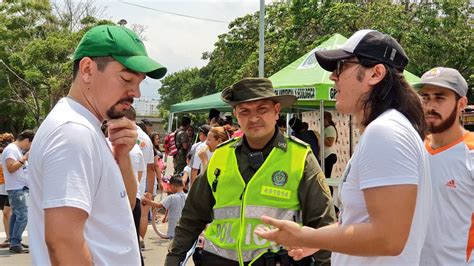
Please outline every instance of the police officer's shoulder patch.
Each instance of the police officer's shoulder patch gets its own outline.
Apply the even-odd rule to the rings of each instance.
[[[226,141],[219,144],[218,144],[217,148],[230,144],[234,143],[240,139],[239,137],[236,137],[232,138]]]
[[[324,173],[325,172],[320,171],[316,176],[316,178],[319,184],[325,195],[329,197],[330,198],[332,197],[331,194],[329,187],[329,186],[326,181],[326,179]]]
[[[310,146],[310,145],[297,138],[293,136],[289,136],[289,138],[288,136],[289,140],[304,146],[306,147]]]

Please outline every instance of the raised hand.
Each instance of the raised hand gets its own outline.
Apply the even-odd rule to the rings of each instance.
[[[114,155],[116,159],[123,156],[129,156],[129,153],[135,144],[137,137],[137,133],[136,128],[134,123],[128,119],[124,117],[117,119],[112,119],[107,121],[108,129],[108,138],[112,145]]]

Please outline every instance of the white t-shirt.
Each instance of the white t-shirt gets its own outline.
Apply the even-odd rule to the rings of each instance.
[[[425,143],[426,148],[429,154],[433,193],[433,204],[426,238],[421,257],[421,265],[474,265],[474,238],[474,134],[469,132],[460,139],[443,147],[433,150],[429,144],[430,136]]]
[[[137,180],[138,187],[137,188],[137,193],[136,198],[141,199],[144,193],[144,189],[142,192],[140,189],[140,181],[147,178],[143,176],[143,172],[140,180],[138,180],[138,171],[145,172],[146,167],[144,161],[143,154],[138,144],[135,144],[131,151],[130,152],[130,157],[134,174]]]
[[[370,219],[362,190],[376,187],[407,184],[417,184],[417,191],[416,206],[408,239],[402,253],[397,256],[382,256],[372,257],[354,256],[333,252],[331,261],[333,265],[419,265],[421,251],[426,234],[431,205],[430,173],[427,155],[420,137],[408,120],[399,111],[389,109],[369,124],[362,135],[353,155],[344,172],[340,196],[342,204],[341,213],[339,218],[342,225],[369,223]]]
[[[326,138],[330,137],[334,138],[334,142],[332,146],[330,147],[329,147],[325,145],[324,148],[324,158],[326,158],[331,154],[335,154],[336,152],[336,146],[337,132],[334,126],[329,126],[324,129],[324,137]]]
[[[19,162],[23,155],[21,149],[14,143],[10,143],[4,150],[2,154],[2,163],[3,173],[5,180],[5,190],[16,190],[21,189],[25,186],[28,186],[28,181],[26,169],[27,167],[27,162],[15,172],[11,173],[7,170],[6,163],[7,159],[12,159]]]
[[[101,124],[99,120],[83,106],[69,98],[62,98],[49,114],[36,133],[29,156],[30,166],[30,191],[28,217],[30,251],[33,265],[50,265],[44,234],[44,209],[67,206],[84,210],[88,215],[84,230],[85,239],[95,265],[140,265],[140,257],[137,238],[130,206],[120,170],[117,164],[105,138],[100,129]]]
[[[138,137],[137,138],[137,143],[140,147],[142,151],[145,164],[145,169],[143,172],[142,179],[140,183],[140,190],[145,191],[146,186],[147,182],[147,165],[150,164],[154,164],[154,158],[153,145],[151,140],[149,136],[138,126],[136,126],[137,130]],[[154,187],[153,194],[155,194],[156,186],[156,177],[155,179],[155,183]]]
[[[205,143],[200,143],[195,150],[194,159],[191,164],[192,169],[196,169],[200,170],[202,166],[202,161],[198,153],[201,149],[205,148],[206,145],[208,145],[204,142]],[[209,161],[212,155],[214,153],[208,150],[207,148],[206,153],[208,159]]]
[[[172,194],[163,199],[162,203],[164,207],[168,210],[168,230],[167,235],[172,238],[174,237],[175,233],[175,228],[181,216],[182,210],[184,207],[186,199],[186,194],[182,192],[177,192],[179,193]]]

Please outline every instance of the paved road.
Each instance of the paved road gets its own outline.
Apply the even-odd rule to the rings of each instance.
[[[150,225],[145,238],[145,249],[143,253],[145,262],[145,265],[164,265],[165,257],[167,253],[167,248],[169,244],[169,241],[158,238]],[[11,254],[8,249],[9,248],[0,249],[0,265],[14,265],[16,266],[31,265],[31,258],[29,254]],[[4,235],[3,222],[0,231],[0,241],[4,241]],[[24,243],[28,243],[28,239],[26,235],[23,241]],[[186,266],[194,265],[191,261]],[[27,235],[27,232],[24,234]]]

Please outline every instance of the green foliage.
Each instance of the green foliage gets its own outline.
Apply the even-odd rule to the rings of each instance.
[[[92,16],[86,15],[73,19],[80,21],[81,28],[77,31],[71,31],[71,16],[60,16],[62,10],[54,10],[49,1],[3,1],[0,5],[0,112],[0,132],[6,131],[17,133],[26,128],[35,128],[59,99],[67,94],[72,78],[72,66],[71,57],[75,47],[86,30],[98,24],[110,23],[110,21],[100,20]],[[89,6],[77,5],[75,11]]]
[[[347,37],[360,29],[371,28],[390,34],[401,43],[411,60],[407,69],[418,76],[435,66],[445,66],[458,69],[470,84],[474,84],[473,39],[473,5],[467,0],[439,1],[349,1],[293,0],[291,4],[283,3],[276,3],[266,6],[265,27],[265,76],[270,76],[312,49],[335,33],[339,33]],[[229,25],[229,31],[219,36],[213,51],[203,53],[203,59],[209,59],[209,63],[198,71],[200,77],[206,81],[201,95],[193,94],[193,98],[203,96],[215,91],[219,91],[242,78],[258,75],[258,12],[235,19]],[[162,108],[168,109],[170,105],[188,100],[191,94],[183,91],[189,82],[176,76],[185,76],[189,74],[185,71],[173,74],[173,80],[181,80],[172,88],[180,92],[170,97],[163,97],[163,93],[171,93],[170,89],[166,92],[160,88]],[[474,101],[471,94],[470,102]]]

